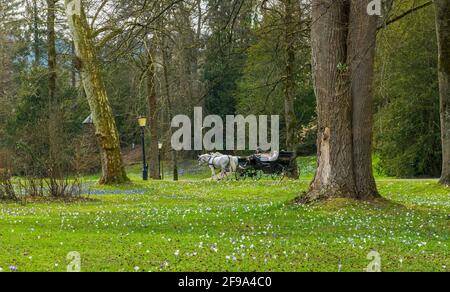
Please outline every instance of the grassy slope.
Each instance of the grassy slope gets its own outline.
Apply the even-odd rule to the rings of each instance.
[[[365,258],[373,248],[381,254],[383,271],[450,271],[449,237],[450,233],[450,190],[441,187],[433,180],[394,180],[386,178],[379,180],[380,192],[393,203],[370,204],[344,200],[337,200],[307,207],[291,205],[290,201],[307,188],[314,169],[313,159],[302,161],[303,181],[278,183],[271,180],[256,182],[212,182],[196,179],[205,176],[198,172],[183,176],[184,181],[177,183],[167,181],[143,183],[139,181],[138,167],[133,169],[134,185],[118,188],[92,188],[92,193],[104,192],[102,196],[92,196],[93,202],[72,204],[50,203],[37,203],[24,206],[13,204],[0,204],[0,267],[17,266],[20,271],[64,271],[67,264],[66,254],[75,250],[81,254],[83,271],[256,271],[337,271],[340,262],[344,271],[362,271],[371,262]]]

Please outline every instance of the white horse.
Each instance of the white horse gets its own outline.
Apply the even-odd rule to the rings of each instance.
[[[212,174],[212,178],[217,180],[218,179],[224,179],[228,172],[236,172],[238,165],[238,157],[228,155],[224,155],[220,153],[213,153],[211,154],[206,154],[198,156],[199,165],[207,165],[210,167]],[[216,173],[216,169],[221,169],[220,178],[217,177]]]

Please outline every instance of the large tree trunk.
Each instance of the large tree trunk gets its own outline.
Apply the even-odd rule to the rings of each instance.
[[[123,165],[121,153],[119,136],[111,107],[107,95],[100,71],[93,42],[91,29],[89,27],[83,5],[81,4],[80,14],[68,15],[68,22],[74,41],[77,57],[79,60],[82,80],[92,115],[100,148],[102,165],[102,176],[100,180],[100,184],[111,184],[129,182]],[[71,4],[72,0],[65,0],[66,7]]]
[[[327,197],[355,197],[356,189],[353,173],[353,155],[351,98],[349,74],[346,64],[347,58],[348,15],[349,1],[335,0],[317,0],[313,2],[312,40],[315,92],[317,99],[318,129],[318,168],[307,199],[316,200]]]
[[[440,182],[445,185],[450,186],[450,0],[435,0],[436,12],[436,19],[438,40],[439,52],[439,75],[440,97],[441,132],[442,134],[442,152],[443,160],[442,173]]]
[[[348,47],[348,62],[351,74],[351,88],[353,103],[353,161],[355,178],[357,195],[359,199],[370,199],[378,196],[377,188],[373,174],[372,158],[373,118],[373,93],[374,65],[376,41],[377,21],[377,17],[369,17],[366,13],[368,2],[361,0],[351,0],[351,4]]]
[[[149,46],[147,72],[148,97],[149,113],[150,135],[151,137],[149,153],[150,167],[149,171],[150,177],[155,180],[159,180],[161,178],[160,175],[159,164],[160,166],[159,156],[158,139],[159,124],[157,104],[156,79],[155,52],[156,47],[154,41]]]
[[[296,8],[296,0],[284,0],[285,14],[284,24],[285,28],[285,35],[284,44],[286,57],[285,76],[285,105],[286,139],[286,146],[288,151],[296,151],[296,129],[295,100],[295,73],[294,71],[296,58],[295,55],[295,36],[296,32],[299,28],[297,26],[298,22],[296,21],[294,16]],[[297,166],[296,157],[292,162],[289,168],[288,175],[290,178],[297,179],[299,178],[298,166]]]
[[[377,22],[367,15],[366,8],[370,0],[314,0],[313,4],[312,39],[315,90],[317,98],[318,130],[318,169],[309,193],[302,200],[308,202],[335,197],[343,197],[357,199],[370,199],[378,196],[372,172],[371,153],[371,135],[372,121],[371,117],[373,69],[376,24]]]

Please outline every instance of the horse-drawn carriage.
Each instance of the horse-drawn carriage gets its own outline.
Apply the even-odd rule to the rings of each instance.
[[[257,154],[247,157],[238,157],[238,164],[235,175],[237,180],[242,180],[249,179],[258,180],[265,176],[269,176],[275,179],[284,179],[295,156],[295,152],[291,152],[283,151],[279,152],[275,151],[270,155],[263,155]]]
[[[239,157],[218,153],[204,154],[199,156],[198,159],[200,165],[207,165],[210,167],[212,174],[212,178],[218,180],[226,178],[228,173],[235,173],[236,180],[242,180],[249,179],[258,180],[265,176],[269,176],[275,179],[283,179],[286,175],[295,157],[295,153],[283,151],[280,152],[276,151],[270,154],[264,154],[259,151],[257,153],[248,157]],[[218,177],[215,170],[221,170],[220,176]]]

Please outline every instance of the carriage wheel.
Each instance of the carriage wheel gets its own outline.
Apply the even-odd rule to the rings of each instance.
[[[281,176],[282,178],[284,175],[284,171],[285,171],[284,167],[278,164],[275,164],[273,168],[271,174],[272,179],[275,180],[279,180]]]
[[[278,167],[274,169],[273,170],[271,174],[272,179],[274,180],[278,180],[282,174],[282,169],[281,169]]]

